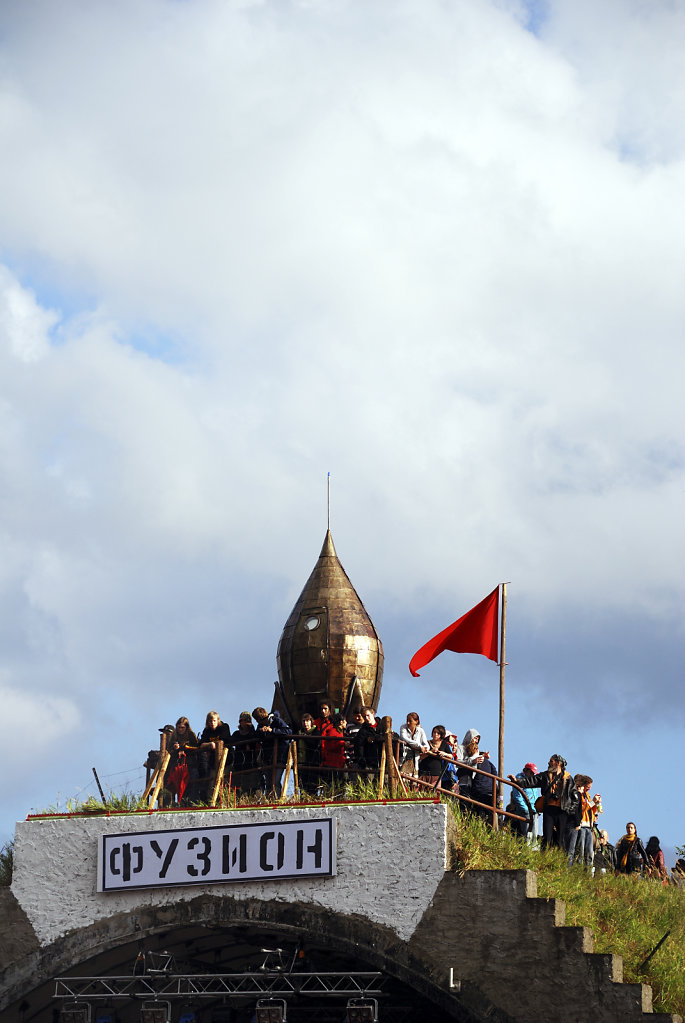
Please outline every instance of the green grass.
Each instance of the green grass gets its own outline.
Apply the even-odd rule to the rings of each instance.
[[[557,898],[566,903],[566,925],[590,927],[593,933],[595,953],[615,953],[623,958],[625,982],[651,984],[655,1012],[685,1014],[685,889],[655,881],[607,874],[593,878],[580,866],[568,868],[565,854],[555,849],[544,851],[534,850],[506,831],[494,833],[482,820],[458,816],[459,835],[456,853],[458,872],[473,869],[531,869],[537,873],[538,896],[546,899]],[[667,931],[670,935],[641,972],[641,965]]]
[[[14,852],[14,842],[11,840],[4,844],[0,850],[0,886],[10,886],[12,879]]]

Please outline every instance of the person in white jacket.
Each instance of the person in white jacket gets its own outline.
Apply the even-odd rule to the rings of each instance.
[[[421,725],[418,713],[410,711],[407,715],[406,723],[400,727],[400,738],[404,745],[400,757],[400,770],[413,776],[417,776],[419,755],[422,752],[427,752],[429,745],[425,731]]]

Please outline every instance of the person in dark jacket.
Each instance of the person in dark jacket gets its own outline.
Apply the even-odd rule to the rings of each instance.
[[[231,742],[233,749],[233,777],[235,788],[247,795],[260,789],[260,774],[257,768],[257,761],[259,745],[257,740],[255,728],[253,727],[251,714],[247,711],[240,713],[238,729],[231,734]]]
[[[599,831],[599,839],[595,850],[594,859],[594,873],[614,873],[616,866],[615,848],[609,841],[609,836],[606,830]]]
[[[301,736],[297,740],[298,777],[300,790],[304,795],[316,795],[319,786],[318,769],[320,762],[320,734],[315,727],[314,719],[310,713],[304,713],[301,718],[300,725]]]
[[[471,783],[471,798],[492,808],[496,784],[494,778],[497,774],[496,766],[487,758],[480,763]],[[470,810],[476,815],[482,817],[491,827],[493,823],[493,813],[482,806],[475,806],[471,805]],[[480,771],[486,771],[491,777],[487,776]]]
[[[199,750],[197,755],[200,792],[208,803],[210,799],[213,785],[213,773],[217,767],[217,748],[220,741],[230,748],[231,732],[229,725],[222,721],[217,711],[209,711],[206,717],[206,725],[200,737]]]
[[[375,715],[373,708],[365,705],[362,709],[363,721],[354,739],[355,762],[360,769],[369,773],[380,769],[382,750],[385,736],[381,733],[378,720]]]
[[[257,723],[256,732],[261,748],[262,782],[262,792],[273,791],[280,792],[283,769],[287,761],[290,739],[286,738],[292,734],[291,729],[276,711],[269,713],[264,707],[258,707],[253,710],[253,716]]]
[[[661,849],[658,836],[651,836],[646,845],[645,849],[649,862],[649,869],[647,873],[650,878],[664,882],[668,877],[668,872],[666,868],[664,855]]]
[[[561,755],[555,754],[550,757],[547,770],[531,777],[527,785],[522,787],[540,787],[543,804],[543,828],[542,847],[555,846],[563,849],[567,830],[569,814],[574,814],[579,801],[577,790],[572,776],[565,770],[567,762]]]
[[[627,822],[626,827],[626,833],[619,841],[616,847],[616,873],[626,874],[641,873],[643,868],[647,870],[650,864],[644,845],[638,836],[634,822]]]
[[[428,750],[419,754],[419,779],[431,785],[442,784],[443,775],[447,772],[448,762],[441,754],[452,759],[453,753],[452,748],[446,737],[446,728],[441,724],[433,727]]]

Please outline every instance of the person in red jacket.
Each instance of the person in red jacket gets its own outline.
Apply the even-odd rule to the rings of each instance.
[[[328,717],[320,720],[319,731],[321,735],[321,744],[320,771],[321,781],[334,785],[337,774],[345,769],[345,747],[343,730],[339,726],[339,720]]]

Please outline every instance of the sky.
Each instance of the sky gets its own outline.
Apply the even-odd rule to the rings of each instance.
[[[676,0],[205,0],[31,1],[0,6],[0,689],[4,714],[0,843],[11,837],[16,819],[96,793],[92,766],[108,791],[139,790],[147,750],[158,746],[159,727],[185,713],[198,730],[212,708],[235,729],[239,711],[271,702],[280,632],[321,550],[327,523],[327,473],[331,472],[331,527],[338,554],[376,626],[386,653],[381,710],[398,724],[414,709],[428,728],[442,722],[460,735],[474,726],[497,756],[498,668],[483,657],[445,653],[413,680],[407,666],[414,651],[504,581],[508,582],[505,771],[561,753],[572,772],[592,775],[612,841],[635,819],[640,836],[659,835],[671,865],[674,845],[685,843],[682,788],[676,774],[685,721],[683,597],[685,302],[685,2]]]

